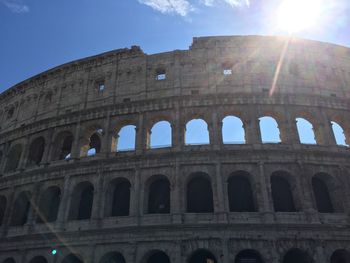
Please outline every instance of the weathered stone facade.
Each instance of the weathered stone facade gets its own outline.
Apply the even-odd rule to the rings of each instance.
[[[337,145],[332,129],[332,120],[343,128],[347,144],[350,144],[350,49],[330,44],[298,39],[287,40],[281,37],[238,36],[234,37],[209,37],[195,38],[189,50],[147,55],[138,47],[117,50],[65,64],[24,81],[0,94],[0,215],[1,223],[0,262],[34,263],[39,262],[76,262],[63,259],[70,253],[76,254],[85,262],[122,262],[121,260],[105,261],[104,255],[116,251],[129,263],[161,262],[151,257],[158,251],[164,252],[172,263],[197,262],[192,255],[197,252],[210,252],[214,263],[256,262],[239,259],[239,252],[259,255],[261,262],[304,262],[333,263],[350,262],[346,250],[350,252],[350,182],[349,147]],[[229,179],[237,174],[247,177],[252,191],[252,211],[231,211]],[[205,178],[212,193],[213,211],[194,213],[189,210],[189,185],[193,178]],[[197,118],[205,120],[208,125],[210,145],[188,145],[184,144],[186,123]],[[224,144],[222,136],[222,119],[232,115],[242,119],[245,135],[245,144]],[[294,209],[287,211],[276,211],[276,203],[271,180],[275,175],[289,184]],[[164,120],[171,124],[171,147],[155,149],[149,147],[150,131],[154,124]],[[159,212],[150,212],[150,186],[160,178],[169,188],[169,212],[162,202]],[[271,116],[278,122],[281,143],[262,143],[258,119],[263,116]],[[126,125],[136,125],[135,151],[116,151],[119,130]],[[300,144],[295,118],[306,118],[312,124],[317,144]],[[314,177],[323,181],[328,189],[332,210],[320,213],[315,194]],[[126,209],[122,204],[113,210],[117,186],[128,185],[130,201]],[[274,93],[270,92],[277,66],[285,43],[289,43],[279,74]],[[90,214],[80,207],[82,196],[91,201]],[[96,154],[88,156],[93,133],[97,142]],[[45,207],[47,224],[37,219]],[[288,251],[296,251],[303,256],[288,257]],[[53,248],[57,249],[57,255],[50,254]]]

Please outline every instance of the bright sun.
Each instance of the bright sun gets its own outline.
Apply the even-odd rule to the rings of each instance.
[[[316,25],[319,19],[321,14],[321,10],[322,0],[284,0],[280,5],[277,11],[277,17],[278,21],[277,22],[278,27],[282,30],[288,31],[290,33],[301,31],[312,27]]]

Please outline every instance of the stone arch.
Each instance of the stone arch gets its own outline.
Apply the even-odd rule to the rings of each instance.
[[[27,166],[39,165],[42,160],[45,148],[45,139],[41,136],[33,140],[29,147],[29,152],[28,157]]]
[[[186,123],[185,134],[185,145],[189,145],[210,144],[209,134],[208,125],[206,121],[202,119],[192,119]]]
[[[262,143],[280,143],[281,139],[279,127],[277,122],[276,119],[270,116],[264,116],[259,118],[259,123],[261,138]]]
[[[333,213],[334,211],[333,205],[330,196],[327,184],[320,178],[318,176],[314,176],[312,179],[312,185],[315,202],[317,210],[321,213]]]
[[[105,215],[108,216],[127,216],[129,215],[130,205],[130,193],[131,185],[129,181],[125,178],[115,178],[110,182],[110,186],[108,191],[107,193],[108,195],[106,199],[106,206]]]
[[[244,125],[241,119],[238,117],[230,115],[231,116],[227,116],[222,119],[222,139],[224,144],[246,144]]]
[[[316,136],[314,131],[314,127],[312,123],[309,121],[307,119],[298,117],[296,120],[297,129],[299,137],[299,140],[301,144],[317,144]]]
[[[239,252],[235,258],[235,263],[263,263],[262,257],[261,257],[260,253],[255,250],[251,249],[247,249]]]
[[[48,263],[48,262],[44,256],[35,256],[35,257],[31,259],[29,263]]]
[[[136,125],[129,124],[120,128],[120,129],[117,134],[116,145],[116,151],[134,151],[136,148],[136,129],[137,129]]]
[[[81,157],[88,156],[92,156],[100,152],[101,150],[101,143],[103,134],[103,130],[101,126],[97,125],[94,125],[90,127],[84,132],[83,138],[81,139],[80,148],[80,155]]]
[[[155,123],[152,127],[148,132],[147,145],[148,148],[160,148],[171,147],[172,145],[172,128],[170,122],[163,120]]]
[[[24,225],[27,221],[28,215],[30,208],[30,202],[31,196],[30,192],[24,191],[19,194],[18,195],[15,201],[10,222],[10,226],[19,226]]]
[[[12,258],[7,258],[1,263],[16,263],[16,261]]]
[[[290,176],[286,172],[278,171],[271,174],[271,193],[275,212],[295,212],[297,211],[295,205],[292,191],[290,183],[288,179],[286,179]]]
[[[343,212],[344,210],[344,203],[343,205],[344,200],[343,183],[339,182],[336,177],[332,176],[329,174],[325,172],[318,172],[311,178],[313,179],[316,178],[322,181],[320,182],[324,184],[324,190],[327,190],[329,196],[329,200],[330,204],[333,209],[333,212]],[[314,193],[315,203],[315,207],[318,208],[315,192],[312,193]],[[328,211],[332,211],[332,209],[328,209]]]
[[[121,253],[117,252],[110,252],[106,254],[100,259],[99,263],[126,263],[124,256]]]
[[[191,179],[188,181],[187,186],[186,198],[187,200],[187,212],[192,213],[210,213],[214,212],[213,195],[211,181],[208,174],[201,172],[197,172],[190,175]]]
[[[71,253],[72,254],[67,255],[62,261],[62,263],[84,263],[83,259],[80,255]]]
[[[75,187],[72,194],[69,215],[69,219],[72,220],[80,220],[89,219],[91,218],[92,208],[94,196],[94,188],[93,184],[87,181],[77,184]]]
[[[64,131],[59,133],[56,137],[54,141],[53,148],[53,153],[52,160],[62,160],[71,158],[73,142],[74,138],[73,134],[69,131]]]
[[[7,206],[7,198],[5,196],[1,195],[0,196],[0,226],[4,223],[3,220],[4,222],[4,217]]]
[[[170,213],[170,183],[167,177],[163,175],[155,175],[150,178],[146,184],[148,189],[147,189],[145,199],[147,198],[147,213],[152,214],[165,214]]]
[[[12,146],[8,154],[5,168],[5,172],[12,172],[16,170],[18,168],[22,153],[22,146],[21,144],[17,144],[13,146]]]
[[[37,223],[43,223],[52,222],[56,221],[58,213],[61,197],[61,191],[59,187],[55,186],[50,186],[43,192],[39,200],[38,209]]]
[[[206,249],[198,249],[192,253],[188,259],[188,263],[217,263],[217,261],[213,253]]]
[[[249,174],[244,171],[238,171],[231,174],[227,181],[227,189],[229,204],[229,208],[230,212],[252,212],[256,211],[251,183],[249,179]]]
[[[160,250],[154,250],[149,252],[148,252],[145,256],[143,261],[141,262],[146,263],[170,263],[170,259],[168,255],[164,252]]]
[[[332,129],[336,144],[338,145],[345,146],[350,146],[347,143],[348,139],[345,134],[343,127],[341,125],[334,121],[331,121]]]
[[[350,261],[350,252],[344,249],[339,249],[335,251],[334,251],[331,256],[330,263],[349,263]]]
[[[283,258],[283,263],[296,263],[294,262],[303,263],[313,263],[313,261],[312,259],[307,252],[297,248],[293,248],[289,250],[286,253]]]

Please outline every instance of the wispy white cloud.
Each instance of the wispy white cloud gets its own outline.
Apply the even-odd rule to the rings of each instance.
[[[205,5],[206,6],[212,6],[217,5],[221,3],[226,3],[233,7],[248,6],[250,5],[250,1],[248,0],[201,0],[201,3]]]
[[[30,10],[28,6],[24,4],[21,0],[0,0],[0,4],[1,3],[7,7],[10,10],[15,13],[28,13]]]
[[[147,5],[158,11],[162,13],[172,13],[177,14],[182,16],[186,16],[192,9],[192,7],[189,1],[185,0],[139,0],[140,3],[143,4]]]

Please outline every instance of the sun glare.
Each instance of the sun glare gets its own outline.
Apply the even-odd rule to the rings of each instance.
[[[278,18],[277,24],[280,29],[292,33],[300,31],[311,28],[317,24],[320,17],[321,9],[321,0],[284,0],[280,5],[277,11],[277,20]]]

